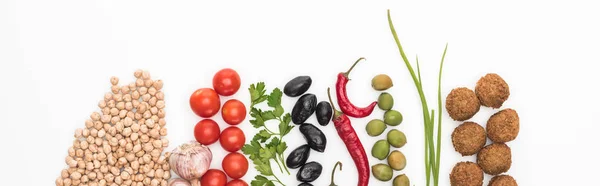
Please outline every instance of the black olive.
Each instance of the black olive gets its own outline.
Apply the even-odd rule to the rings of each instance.
[[[287,82],[284,88],[284,94],[285,94],[290,97],[296,97],[303,94],[308,90],[311,85],[312,81],[310,77],[311,76],[299,76]]]
[[[314,150],[320,152],[324,152],[324,151],[326,147],[327,140],[323,132],[312,124],[308,123],[306,123],[301,125],[299,129],[300,131],[303,135],[307,142],[309,147]]]
[[[293,150],[288,156],[286,160],[286,164],[288,167],[293,169],[298,168],[305,164],[309,157],[310,153],[310,147],[306,144],[305,144]]]
[[[308,183],[302,183],[297,186],[314,186],[312,184]]]
[[[300,169],[297,174],[297,180],[303,182],[311,182],[317,179],[320,175],[322,171],[322,165],[316,162],[310,162],[308,163],[307,163],[303,166]]]
[[[316,116],[319,124],[323,126],[325,126],[329,124],[333,113],[332,110],[332,108],[329,102],[325,101],[322,101],[318,103],[316,110]]]
[[[292,118],[292,122],[296,124],[301,124],[305,122],[315,111],[317,103],[316,95],[308,93],[300,97],[294,106],[292,110],[291,116]]]

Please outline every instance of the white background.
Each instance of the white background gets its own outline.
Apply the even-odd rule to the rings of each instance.
[[[133,70],[144,69],[165,82],[168,137],[171,142],[169,149],[193,138],[192,128],[199,119],[189,108],[188,97],[195,89],[210,86],[213,74],[223,67],[235,68],[242,77],[242,89],[233,97],[249,104],[247,88],[251,82],[266,81],[267,88],[282,87],[290,79],[299,75],[310,75],[314,82],[309,91],[323,101],[326,97],[326,88],[334,86],[336,74],[347,69],[353,61],[362,56],[368,58],[352,72],[348,95],[356,105],[365,105],[377,98],[379,93],[370,89],[370,78],[384,72],[392,77],[395,85],[390,91],[396,100],[395,108],[404,114],[405,120],[398,128],[407,134],[409,143],[400,150],[408,157],[408,166],[404,171],[415,185],[424,185],[422,112],[417,93],[397,50],[387,24],[386,9],[390,9],[400,38],[411,61],[418,54],[421,62],[426,93],[432,108],[435,102],[438,64],[445,44],[449,45],[443,81],[443,97],[453,88],[463,86],[473,88],[478,78],[489,72],[499,73],[510,85],[511,95],[505,106],[516,109],[521,117],[521,129],[518,139],[508,144],[512,149],[513,163],[509,173],[522,185],[587,185],[598,174],[597,147],[599,90],[598,57],[600,38],[598,24],[600,13],[591,1],[516,1],[488,2],[474,1],[432,2],[323,3],[319,1],[298,3],[254,2],[204,3],[191,1],[163,2],[145,1],[28,1],[2,0],[0,4],[0,123],[2,130],[2,185],[52,185],[64,165],[64,159],[76,128],[81,127],[109,87],[109,77],[118,75],[123,83],[133,81]],[[357,181],[355,168],[333,126],[321,127],[329,139],[326,153],[311,152],[310,160],[323,163],[324,172],[314,185],[328,185],[331,168],[338,159],[344,163],[344,170],[337,175],[337,185],[354,185]],[[475,160],[474,156],[461,158],[452,148],[450,134],[459,123],[450,120],[444,110],[441,185],[449,185],[448,175],[456,161]],[[382,112],[377,110],[369,118],[351,120],[368,153],[377,138],[367,137],[364,128],[369,119],[382,118]],[[289,147],[286,153],[305,142],[296,128],[286,139]],[[483,125],[494,111],[483,107],[473,120]],[[224,152],[216,143],[210,146],[215,153],[213,168],[219,168]],[[279,175],[287,185],[298,185],[293,170],[290,176]],[[247,121],[241,125],[250,140],[255,131]],[[284,98],[285,107],[289,112],[296,99]],[[256,172],[252,169],[244,178],[249,182]],[[213,118],[226,127],[218,114]],[[372,177],[370,184],[381,184]],[[379,163],[372,157],[370,164]]]

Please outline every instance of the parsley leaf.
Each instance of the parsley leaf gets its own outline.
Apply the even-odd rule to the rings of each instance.
[[[282,93],[280,89],[279,88],[275,88],[271,93],[268,98],[267,102],[268,106],[274,108],[281,105],[281,101]]]
[[[253,181],[251,182],[251,186],[274,186],[274,182],[273,184],[272,181],[269,180],[265,177],[260,175],[257,175]]]
[[[283,119],[281,123],[280,121],[279,128],[279,133],[282,135],[286,135],[295,127],[294,125],[290,125],[291,119],[291,117],[289,113],[283,117]]]
[[[269,97],[265,95],[266,89],[265,91],[265,86],[264,82],[260,82],[256,84],[257,85],[252,84],[249,89],[249,90],[251,97],[251,104],[253,105],[258,104],[264,101]]]
[[[287,146],[286,142],[283,142],[279,143],[276,147],[276,149],[277,153],[282,155],[287,148]]]

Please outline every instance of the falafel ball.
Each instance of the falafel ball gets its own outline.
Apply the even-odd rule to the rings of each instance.
[[[508,175],[499,175],[492,178],[489,183],[488,186],[518,186],[517,182],[516,181],[512,176]]]
[[[471,90],[462,86],[461,88],[456,88],[451,91],[446,98],[446,104],[445,106],[451,118],[458,121],[463,121],[471,118],[479,111],[480,107],[480,102],[477,97],[475,93]]]
[[[478,124],[473,122],[466,122],[456,127],[452,134],[452,142],[455,149],[458,152],[463,156],[468,156],[473,155],[480,151],[484,147],[486,143],[486,132],[484,128]]]
[[[520,126],[519,117],[516,111],[512,109],[505,109],[498,112],[491,116],[487,123],[486,129],[488,137],[493,141],[497,143],[503,143],[511,141],[515,139],[518,135]]]
[[[476,164],[472,162],[458,162],[454,167],[450,175],[450,178],[451,186],[482,186],[483,184],[483,180],[484,178],[482,169]]]
[[[475,88],[475,92],[482,105],[489,107],[496,108],[500,108],[504,102],[509,98],[510,92],[508,84],[497,74],[493,73],[489,73],[479,79],[477,83]]]
[[[494,143],[485,147],[478,153],[477,158],[477,163],[486,174],[495,175],[506,172],[510,169],[512,161],[511,154],[511,149],[506,144],[500,143]]]

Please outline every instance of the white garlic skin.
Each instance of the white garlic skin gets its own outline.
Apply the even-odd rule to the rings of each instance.
[[[169,162],[172,170],[178,175],[182,178],[186,180],[193,180],[201,178],[205,174],[209,168],[212,160],[212,154],[211,150],[207,147],[201,144],[196,141],[191,141],[177,147],[172,151]]]
[[[176,178],[169,180],[168,185],[169,186],[191,186],[191,185],[188,181],[181,178]]]

